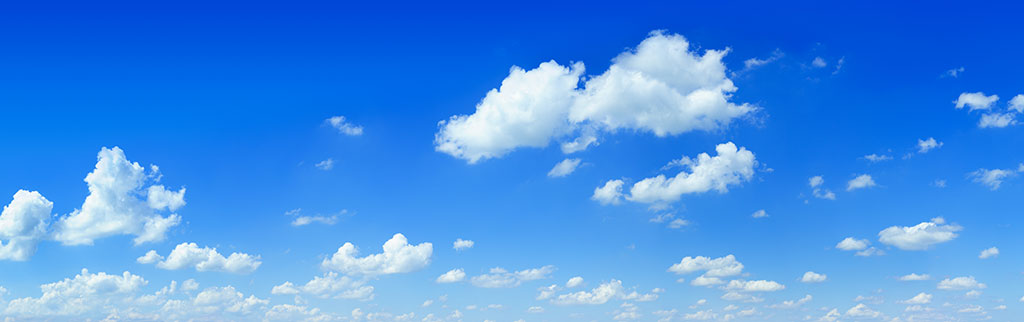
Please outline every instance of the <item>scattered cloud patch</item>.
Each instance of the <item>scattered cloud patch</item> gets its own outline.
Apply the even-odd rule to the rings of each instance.
[[[568,176],[570,174],[575,171],[580,164],[582,159],[574,158],[567,158],[562,161],[558,163],[548,172],[547,176],[549,177],[556,178]]]
[[[384,243],[382,253],[368,255],[364,257],[356,257],[359,253],[356,247],[350,243],[346,243],[342,246],[331,256],[323,260],[321,266],[324,270],[341,272],[348,274],[354,274],[370,276],[412,272],[425,267],[430,263],[433,248],[431,243],[426,242],[415,245],[410,244],[403,234],[398,233]]]
[[[846,190],[849,191],[871,187],[876,186],[875,182],[871,176],[866,174],[862,174],[849,181]]]
[[[801,282],[806,283],[820,283],[826,281],[828,275],[817,273],[812,271],[808,271],[801,277]]]
[[[253,255],[235,252],[226,257],[220,254],[215,248],[205,247],[200,248],[196,243],[181,243],[174,248],[169,255],[165,258],[158,254],[155,250],[151,250],[143,256],[138,258],[137,262],[145,264],[155,263],[158,268],[169,270],[176,270],[191,267],[199,271],[215,271],[239,274],[246,274],[255,271],[262,263],[259,255]]]
[[[999,249],[995,247],[991,247],[980,252],[979,256],[977,257],[980,259],[985,259],[995,257],[999,255]]]
[[[473,247],[475,243],[474,241],[470,240],[465,240],[460,238],[456,238],[458,239],[453,243],[453,247],[456,251],[460,251],[469,249]]]
[[[550,274],[554,272],[556,267],[549,265],[542,267],[511,272],[499,267],[492,268],[488,274],[484,274],[472,277],[470,282],[475,286],[485,288],[506,288],[517,287],[523,282],[549,278]]]
[[[938,217],[927,222],[923,222],[914,226],[892,226],[879,232],[879,241],[885,244],[894,246],[902,250],[925,250],[934,245],[950,241],[958,236],[956,232],[963,230],[961,226],[953,224],[945,224],[945,219]]]
[[[437,283],[454,283],[463,281],[465,279],[466,275],[462,268],[457,269],[453,269],[439,276],[436,280]]]
[[[333,169],[334,165],[334,161],[331,157],[327,159],[322,161],[315,164],[315,167],[321,170],[327,171]]]
[[[948,278],[943,280],[939,282],[937,288],[943,290],[962,290],[979,289],[983,289],[987,287],[987,285],[980,283],[972,276],[961,276],[963,277]]]
[[[343,116],[336,116],[328,118],[324,122],[341,133],[350,136],[359,136],[363,134],[363,127],[351,123]]]

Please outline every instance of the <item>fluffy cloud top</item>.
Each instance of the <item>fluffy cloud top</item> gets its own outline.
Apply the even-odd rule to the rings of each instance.
[[[938,289],[947,290],[957,290],[978,289],[982,289],[987,287],[987,285],[980,283],[972,276],[961,276],[963,277],[948,278],[940,281],[937,287]]]
[[[930,137],[926,140],[919,139],[917,144],[918,148],[918,153],[926,153],[932,150],[943,146],[945,144],[938,141],[932,137]]]
[[[985,169],[983,168],[970,173],[967,175],[975,182],[986,186],[990,188],[990,190],[998,190],[1006,179],[1011,178],[1016,176],[1018,172],[1022,172],[1024,169],[1024,163],[1016,171],[1012,169]]]
[[[818,283],[823,282],[827,279],[827,275],[825,274],[820,274],[812,271],[808,271],[802,276],[801,281],[801,282],[808,283]]]
[[[725,287],[726,290],[736,290],[746,292],[770,292],[785,289],[785,286],[774,281],[764,280],[752,280],[748,281],[732,280]]]
[[[146,184],[159,178],[156,168],[149,174],[138,163],[130,162],[120,148],[115,147],[111,149],[102,148],[98,155],[98,161],[93,171],[85,177],[90,192],[81,208],[62,218],[55,225],[54,238],[67,245],[92,244],[95,239],[116,235],[128,234],[136,236],[134,243],[138,244],[163,240],[168,229],[180,223],[180,217],[174,213],[165,217],[154,212],[162,209],[175,210],[184,204],[184,187],[176,192],[166,190],[161,184],[143,188]]]
[[[364,257],[356,257],[358,250],[352,243],[346,243],[340,247],[336,253],[322,262],[321,267],[327,270],[351,274],[369,275],[367,276],[411,272],[427,266],[430,262],[432,251],[432,243],[426,242],[416,245],[409,244],[405,236],[399,233],[383,244],[383,253],[368,255]]]
[[[945,224],[945,220],[940,217],[928,222],[923,222],[917,225],[909,227],[903,226],[893,226],[885,229],[879,232],[879,241],[885,244],[891,245],[903,250],[925,250],[936,244],[950,241],[959,236],[955,233],[963,228],[956,224],[949,225]]]
[[[181,243],[175,247],[165,259],[153,250],[138,258],[137,262],[146,264],[155,262],[157,267],[169,270],[176,270],[193,266],[197,271],[216,271],[240,274],[250,273],[256,270],[262,263],[259,256],[236,252],[226,257],[220,254],[215,248],[205,247],[200,248],[196,243]]]
[[[566,284],[566,288],[573,288],[582,285],[582,284],[584,280],[582,277],[578,276],[569,279]]]
[[[978,110],[987,110],[999,99],[997,95],[986,96],[983,92],[968,93],[964,92],[954,102],[957,109],[960,109],[966,106],[969,107],[969,111]]]
[[[904,281],[919,281],[926,280],[930,279],[930,275],[926,274],[922,274],[910,273],[912,274],[905,275],[900,277],[899,280]]]
[[[457,269],[453,269],[439,276],[436,280],[437,283],[453,283],[462,281],[465,279],[466,275],[462,268]]]
[[[604,283],[589,291],[581,291],[560,295],[553,299],[552,302],[559,305],[597,305],[606,303],[610,300],[616,298],[623,300],[629,300],[642,302],[655,300],[659,296],[653,293],[645,294],[641,294],[635,291],[627,293],[622,285],[622,281],[614,279],[608,282]]]
[[[999,252],[998,248],[994,247],[992,247],[982,251],[979,255],[979,259],[985,259],[998,256]]]
[[[94,309],[94,305],[110,297],[122,296],[136,292],[148,282],[140,276],[125,272],[121,275],[110,275],[102,272],[94,274],[83,268],[80,274],[60,281],[39,286],[44,294],[38,298],[32,298],[28,297],[11,300],[4,311],[5,315],[17,316],[78,315],[86,313]]]
[[[488,274],[484,274],[472,277],[471,282],[474,286],[486,288],[506,288],[517,287],[523,282],[548,278],[550,274],[554,272],[556,267],[549,265],[542,267],[511,272],[499,267],[492,268]]]
[[[838,243],[835,248],[846,251],[861,250],[866,249],[870,243],[868,240],[864,239],[859,240],[852,237],[847,237]]]
[[[470,240],[464,240],[460,238],[459,238],[454,242],[453,243],[453,249],[457,250],[458,251],[465,250],[473,247],[475,243],[474,241]]]
[[[836,198],[835,194],[830,190],[823,188],[824,181],[823,176],[815,176],[810,178],[808,182],[810,187],[812,188],[812,192],[813,196],[820,199],[835,200]]]
[[[349,299],[368,300],[373,298],[374,286],[364,285],[364,281],[355,279],[332,272],[328,272],[321,276],[317,276],[302,286],[296,286],[290,282],[286,282],[272,288],[271,293],[277,295],[307,294],[322,298]]]
[[[704,271],[704,276],[713,277],[724,277],[737,275],[741,273],[744,267],[742,263],[738,262],[732,254],[726,256],[712,259],[713,258],[701,256],[693,257],[688,256],[683,258],[680,262],[672,265],[667,271],[679,274],[686,274],[699,271]]]
[[[876,186],[875,182],[871,176],[866,174],[862,174],[853,179],[848,182],[847,191],[849,191]]]
[[[903,301],[904,303],[909,304],[927,304],[931,302],[933,296],[931,294],[927,294],[927,293],[922,292],[907,300]]]
[[[710,131],[726,126],[734,119],[755,111],[755,107],[748,104],[736,104],[730,101],[732,93],[738,90],[725,73],[726,68],[722,60],[727,50],[708,50],[702,55],[690,50],[689,42],[679,35],[654,32],[633,50],[619,54],[606,72],[586,80],[583,88],[578,87],[584,71],[582,62],[565,67],[553,61],[546,62],[531,70],[513,67],[498,89],[492,89],[477,105],[472,115],[456,115],[438,124],[440,128],[435,137],[435,149],[471,163],[490,158],[498,158],[520,147],[546,147],[551,141],[564,139],[563,151],[569,153],[582,150],[596,142],[600,131],[612,132],[622,129],[649,132],[661,137],[699,130]]]
[[[34,191],[19,190],[14,194],[12,202],[5,206],[0,214],[0,260],[10,260],[23,261],[28,259],[35,251],[40,240],[45,237],[51,214],[53,203],[49,201],[38,192]]]
[[[603,205],[613,204],[617,204],[621,203],[622,193],[622,188],[624,184],[624,180],[608,180],[603,186],[595,188],[594,192],[591,199],[597,201]]]

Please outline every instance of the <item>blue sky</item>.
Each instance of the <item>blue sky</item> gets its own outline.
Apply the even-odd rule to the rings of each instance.
[[[17,320],[104,320],[595,321],[621,320],[882,321],[1012,320],[1024,313],[1024,267],[1019,230],[1024,187],[1024,90],[1015,79],[1024,74],[1018,4],[912,3],[689,3],[343,4],[327,2],[257,3],[35,3],[5,4],[0,12],[0,125],[6,157],[0,159],[0,205],[0,316]]]

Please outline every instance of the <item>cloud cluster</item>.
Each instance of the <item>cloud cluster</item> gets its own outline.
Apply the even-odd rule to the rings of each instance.
[[[961,226],[953,224],[946,224],[943,218],[939,217],[927,222],[923,222],[914,226],[892,226],[885,229],[878,233],[879,241],[885,244],[894,246],[903,250],[925,250],[936,244],[947,242],[952,240],[958,236],[956,232],[962,230]]]
[[[335,254],[323,260],[321,267],[326,270],[344,273],[370,276],[411,272],[427,266],[430,262],[433,248],[431,243],[426,242],[415,245],[411,245],[403,234],[398,233],[384,243],[382,253],[368,255],[364,257],[356,257],[359,252],[353,244],[347,243],[340,247]]]
[[[1018,94],[1010,100],[1004,111],[995,111],[993,107],[1000,98],[996,95],[986,95],[982,92],[969,93],[963,92],[954,103],[956,108],[961,109],[966,106],[969,112],[977,110],[985,111],[981,116],[978,123],[978,128],[1002,128],[1019,124],[1016,118],[1019,114],[1024,113],[1024,94]]]
[[[597,305],[606,303],[612,299],[628,300],[641,302],[652,301],[658,298],[656,292],[646,294],[642,294],[635,291],[627,293],[620,280],[613,280],[601,284],[597,287],[589,291],[581,291],[559,295],[552,300],[552,303],[559,305]]]
[[[20,190],[14,194],[12,202],[5,206],[0,214],[0,260],[8,260],[25,261],[35,253],[38,243],[46,236],[53,204],[38,192],[33,191]]]
[[[622,53],[613,59],[613,64],[602,74],[585,79],[583,87],[579,87],[584,71],[583,63],[562,66],[553,61],[546,62],[529,71],[514,66],[499,88],[493,89],[477,104],[475,113],[468,115],[456,115],[439,123],[439,130],[435,135],[435,149],[471,163],[490,158],[498,158],[520,147],[545,147],[555,140],[561,140],[563,152],[570,153],[583,150],[597,142],[600,132],[615,132],[621,130],[648,132],[661,137],[693,131],[712,131],[726,126],[736,119],[757,109],[752,105],[731,103],[731,95],[738,89],[725,74],[726,68],[722,60],[728,50],[706,50],[702,55],[690,50],[690,43],[683,36],[655,31],[633,50]]]
[[[138,258],[137,262],[145,264],[155,263],[158,268],[170,270],[176,270],[193,266],[197,271],[216,271],[240,274],[252,273],[262,264],[258,255],[254,256],[249,254],[235,252],[226,257],[220,254],[215,248],[205,247],[200,248],[196,243],[181,243],[174,248],[166,258],[158,254],[155,250],[151,250],[143,256]]]
[[[487,288],[506,288],[517,287],[523,282],[548,278],[555,270],[554,266],[549,265],[538,268],[534,268],[511,272],[499,267],[491,268],[487,274],[482,274],[471,278],[471,284],[478,287]]]

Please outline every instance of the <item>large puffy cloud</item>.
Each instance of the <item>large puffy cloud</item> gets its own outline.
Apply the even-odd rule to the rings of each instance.
[[[369,300],[374,297],[374,286],[365,285],[365,281],[351,278],[352,277],[340,275],[334,272],[328,272],[320,276],[315,277],[303,285],[298,286],[290,282],[286,282],[272,288],[271,293],[277,295],[287,295],[303,293],[323,298]]]
[[[917,225],[908,227],[904,226],[893,226],[885,229],[879,232],[879,241],[885,244],[891,245],[903,250],[925,250],[936,244],[950,241],[958,236],[956,232],[962,230],[961,226],[953,224],[946,224],[943,218],[939,217],[927,222],[923,222]]]
[[[652,301],[657,299],[658,295],[654,293],[642,294],[635,291],[627,293],[620,280],[613,280],[603,283],[590,291],[581,291],[559,295],[551,301],[559,305],[578,305],[582,304],[593,305],[597,305],[606,303],[610,300],[616,298],[623,300],[628,300],[644,302],[645,301]]]
[[[81,208],[62,218],[55,225],[54,238],[67,245],[92,244],[95,239],[124,234],[136,236],[134,242],[138,244],[163,240],[168,229],[180,223],[180,217],[176,214],[162,216],[155,212],[164,209],[173,211],[184,205],[184,188],[177,191],[169,191],[161,185],[154,185],[147,188],[146,183],[160,179],[155,166],[149,174],[138,163],[129,161],[122,150],[117,147],[110,149],[103,147],[98,155],[98,161],[93,171],[84,178],[90,193],[86,198]]]
[[[735,104],[729,100],[737,88],[726,76],[722,59],[728,50],[707,50],[702,55],[690,50],[690,43],[680,35],[654,32],[634,49],[617,55],[608,70],[587,80],[583,88],[578,88],[585,68],[581,62],[565,67],[553,61],[546,62],[531,70],[514,67],[498,89],[492,89],[477,105],[472,115],[457,115],[439,123],[439,130],[435,137],[435,149],[472,163],[485,159],[500,157],[520,147],[547,147],[551,141],[565,139],[561,149],[566,153],[580,151],[597,142],[599,133],[626,130],[649,132],[661,137],[699,130],[709,131],[725,127],[734,119],[751,113],[757,108],[748,104]]]
[[[523,282],[548,278],[555,270],[554,266],[548,265],[542,267],[511,272],[499,267],[491,268],[488,274],[482,274],[471,278],[471,282],[474,286],[486,288],[506,288],[517,287]]]
[[[28,259],[35,251],[40,240],[45,237],[53,204],[38,192],[34,191],[19,190],[14,194],[12,202],[5,206],[0,214],[0,260],[12,260],[23,261]]]
[[[432,244],[428,242],[421,243],[417,245],[411,245],[405,236],[399,233],[383,244],[383,253],[373,254],[357,258],[358,250],[352,243],[346,243],[340,247],[337,252],[330,257],[323,260],[321,267],[327,270],[340,272],[348,274],[356,274],[369,276],[411,272],[426,267],[430,262],[432,251]]]
[[[169,270],[176,270],[188,267],[193,267],[198,271],[218,271],[239,274],[252,273],[262,264],[258,255],[254,256],[249,254],[235,252],[226,257],[220,254],[215,248],[205,247],[200,248],[196,243],[181,243],[175,247],[165,259],[156,252],[152,250],[136,260],[141,264],[156,263],[157,267]]]

